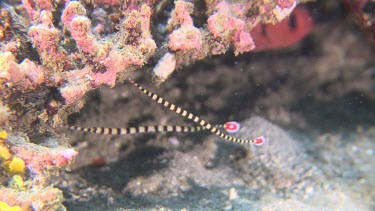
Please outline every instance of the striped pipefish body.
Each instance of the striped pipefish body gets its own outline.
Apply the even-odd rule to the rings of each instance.
[[[147,90],[134,81],[130,78],[129,77],[128,81],[138,88],[141,91],[151,99],[156,102],[173,111],[180,115],[192,120],[219,137],[227,140],[233,142],[246,144],[261,145],[265,142],[265,138],[262,136],[258,137],[254,139],[241,139],[230,136],[226,134],[221,131],[214,125],[213,125],[202,119],[196,115],[183,109],[182,108],[171,103],[159,96],[152,92]]]
[[[131,134],[145,133],[162,132],[200,132],[198,131],[207,130],[203,127],[199,126],[187,126],[169,125],[165,125],[143,126],[136,127],[120,128],[115,128],[93,127],[80,127],[68,125],[64,125],[63,128],[74,130],[100,134],[122,135]],[[225,126],[222,125],[216,125],[216,126],[221,128]]]
[[[99,134],[117,134],[121,135],[128,134],[144,133],[155,132],[196,132],[204,130],[207,130],[223,139],[233,142],[246,144],[261,145],[265,142],[265,138],[261,136],[254,139],[241,139],[228,135],[224,133],[217,128],[223,128],[229,133],[234,133],[238,131],[240,127],[239,123],[235,122],[228,122],[222,125],[213,125],[204,120],[196,115],[180,107],[173,104],[152,92],[147,90],[129,78],[128,81],[135,86],[152,100],[177,113],[199,124],[198,126],[189,126],[167,125],[146,126],[123,128],[115,128],[93,127],[92,128],[86,127],[69,126],[69,125],[61,126],[68,129],[89,132]]]

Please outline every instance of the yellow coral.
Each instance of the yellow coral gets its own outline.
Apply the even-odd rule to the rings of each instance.
[[[7,131],[0,129],[0,142],[4,142],[2,141],[5,140],[8,136],[8,135]]]
[[[26,169],[25,170],[25,166],[26,168],[24,160],[18,157],[14,157],[11,161],[7,163],[7,168],[9,172],[9,173],[14,174],[24,174]]]
[[[24,183],[24,182],[23,178],[19,175],[14,175],[12,178],[11,183],[10,181],[10,186],[17,189],[22,190],[26,190]]]
[[[1,159],[6,160],[10,159],[11,155],[11,154],[8,148],[4,145],[0,143],[0,161]]]
[[[22,211],[22,208],[19,206],[9,206],[6,202],[0,201],[0,211]]]

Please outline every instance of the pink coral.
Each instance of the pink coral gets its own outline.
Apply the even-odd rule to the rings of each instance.
[[[27,59],[26,59],[20,64],[16,64],[14,56],[10,52],[4,53],[0,53],[0,82],[6,83],[11,87],[15,87],[21,89],[28,88],[32,89],[35,88],[44,82],[45,82],[45,78],[44,74],[45,70],[40,66],[38,66],[34,63]]]
[[[35,16],[35,14],[41,11],[51,11],[53,8],[53,1],[51,0],[22,0],[22,2],[25,8],[29,14],[32,20],[34,20]]]
[[[171,51],[175,52],[176,60],[180,62],[175,64],[180,67],[181,63],[188,63],[192,60],[200,59],[204,58],[206,54],[205,50],[203,46],[203,40],[204,38],[200,30],[193,25],[192,19],[190,15],[193,11],[193,4],[186,2],[180,0],[175,2],[175,8],[172,12],[170,20],[168,21],[167,30],[173,30],[169,37],[168,46]]]
[[[22,136],[11,134],[10,133],[6,141],[12,156],[12,162],[17,160],[17,165],[15,162],[13,172],[10,169],[9,172],[14,174],[16,173],[21,174],[26,178],[32,179],[34,185],[44,185],[48,182],[47,178],[49,175],[48,171],[53,170],[55,171],[59,169],[64,166],[69,165],[72,160],[76,157],[78,153],[74,150],[67,147],[62,146],[58,146],[55,139],[50,139],[46,141],[44,146],[31,143],[25,135]],[[24,170],[26,166],[27,171]]]
[[[63,196],[62,191],[58,189],[51,186],[44,187],[39,185],[33,187],[32,191],[21,191],[10,188],[0,188],[0,202],[5,202],[13,208],[4,209],[8,211],[19,210],[33,210],[37,211],[48,210],[66,210],[62,203],[63,201]]]
[[[105,84],[112,87],[115,85],[117,74],[121,72],[125,69],[129,67],[129,65],[142,65],[143,63],[144,62],[137,57],[132,55],[124,56],[115,51],[111,51],[108,56],[108,57],[102,60],[101,63],[106,66],[106,71],[103,73],[99,72],[95,73],[91,73],[91,75],[90,75],[93,80],[92,85],[95,86],[102,85],[100,84]]]
[[[57,47],[57,43],[59,42],[59,37],[60,31],[55,28],[50,28],[43,26],[45,25],[40,24],[35,26],[30,27],[29,31],[29,35],[32,39],[35,46],[41,52],[45,51],[50,52],[55,52]]]
[[[79,48],[86,53],[93,53],[97,51],[98,49],[98,45],[94,35],[90,32],[91,28],[91,21],[86,17],[82,16],[78,16],[73,18],[70,24],[70,29],[72,36],[75,40],[76,41]]]
[[[254,48],[254,44],[250,35],[245,29],[245,22],[242,20],[231,15],[227,9],[228,5],[225,3],[221,3],[218,7],[223,9],[211,16],[208,20],[208,28],[214,37],[226,41],[224,42],[234,43],[235,49],[235,53],[236,55],[240,53],[246,52],[251,50]]]
[[[75,103],[83,97],[89,89],[89,84],[79,84],[75,85],[70,84],[66,86],[61,88],[60,90],[61,94],[64,98],[67,105],[71,105],[71,104]]]
[[[45,183],[45,179],[43,175],[43,170],[48,170],[52,168],[59,168],[70,163],[78,153],[74,150],[61,147],[57,148],[49,148],[41,146],[25,143],[19,143],[11,147],[11,149],[14,153],[14,155],[19,157],[25,161],[27,169],[36,176],[41,183]]]
[[[64,24],[70,31],[72,36],[81,50],[86,53],[95,53],[99,48],[98,42],[95,37],[91,32],[91,21],[86,16],[86,11],[82,5],[78,2],[70,2],[67,6],[63,12],[62,16],[62,20]]]
[[[34,15],[35,21],[39,23],[34,25],[29,28],[28,34],[33,42],[34,45],[37,49],[45,66],[49,69],[56,71],[60,71],[67,67],[68,61],[65,60],[67,56],[65,51],[59,48],[61,36],[60,38],[60,31],[53,26],[52,20],[53,20],[51,11],[44,11],[44,10]]]
[[[106,71],[102,72],[99,71],[91,73],[90,75],[93,80],[91,85],[96,86],[103,84],[113,87],[115,84],[118,73],[122,73],[127,69],[133,66],[141,66],[147,61],[143,60],[152,54],[156,48],[156,44],[151,37],[150,28],[150,22],[151,10],[147,5],[143,5],[140,9],[140,11],[133,10],[126,19],[122,25],[126,30],[127,33],[119,34],[120,38],[119,43],[110,50],[108,50],[108,54],[98,55],[97,62],[106,67]]]
[[[24,74],[25,75],[24,79],[29,81],[31,86],[35,87],[45,82],[46,81],[45,77],[44,72],[47,72],[39,65],[37,65],[33,62],[28,59],[25,59],[24,61],[20,63],[19,67]],[[24,86],[26,85],[25,83]]]
[[[294,6],[295,4],[295,0],[277,0],[277,6],[278,4],[281,8],[285,9],[283,8],[290,8]]]
[[[90,83],[90,79],[88,75],[90,73],[90,69],[89,67],[85,67],[85,68],[78,70],[74,70],[67,72],[66,73],[66,79],[68,82],[65,86],[60,88],[60,92],[63,97],[64,97],[66,105],[70,105],[76,103],[85,95],[87,91],[89,91],[91,87]]]
[[[168,22],[167,26],[168,30],[172,30],[182,25],[187,25],[191,26],[193,25],[193,21],[190,15],[193,11],[194,4],[180,0],[175,2],[175,9],[172,11],[171,16],[171,17]]]
[[[152,54],[156,48],[156,43],[151,39],[150,26],[151,9],[146,5],[142,5],[139,10],[132,10],[120,26],[125,31],[119,33],[119,38],[117,46],[109,42],[102,42],[91,33],[91,20],[83,15],[86,13],[82,5],[78,2],[70,2],[67,6],[63,13],[62,18],[65,25],[70,31],[73,38],[76,41],[77,45],[83,52],[91,54],[94,56],[93,60],[97,65],[102,67],[102,71],[95,71],[95,69],[89,74],[92,81],[91,86],[94,87],[104,84],[111,86],[115,85],[117,74],[123,72],[128,68],[132,66],[141,66],[146,62],[143,58]],[[67,85],[62,90],[67,103],[72,102],[76,102],[75,96],[83,96],[88,89],[84,88],[82,93],[78,93],[79,85],[74,87]],[[85,68],[92,67],[91,64]],[[105,20],[100,21],[104,23]],[[77,93],[72,95],[72,93]]]
[[[255,45],[251,36],[249,32],[243,31],[241,31],[234,41],[235,51],[236,56],[237,54],[247,52],[255,48]]]
[[[84,5],[78,1],[65,0],[65,7],[60,18],[64,28],[72,37],[63,39],[62,31],[54,22],[52,14],[56,7],[52,0],[23,0],[23,4],[31,17],[32,23],[28,32],[40,55],[43,65],[47,68],[44,74],[45,78],[52,79],[49,84],[53,86],[58,84],[66,103],[71,104],[77,103],[89,89],[102,85],[114,86],[118,77],[122,77],[128,70],[143,66],[156,49],[156,44],[150,33],[150,21],[152,13],[150,6],[156,2],[152,1],[142,3],[135,1],[128,1],[126,10],[113,9],[118,13],[103,15],[108,13],[100,8],[96,10],[100,17],[97,21],[89,18]],[[284,17],[295,4],[293,0],[258,2],[230,3],[214,1],[207,3],[208,24],[207,29],[194,26],[193,19],[191,15],[194,11],[194,5],[188,1],[177,0],[173,11],[166,27],[170,32],[168,38],[168,48],[175,53],[177,63],[176,67],[189,63],[193,60],[201,59],[210,54],[224,53],[230,45],[234,46],[235,55],[252,50],[254,46],[251,35],[249,31],[260,21],[268,21]],[[69,82],[68,75],[54,73],[59,72],[72,72],[70,68],[78,65],[90,72],[81,77],[86,79],[81,84]],[[101,37],[99,33],[114,32],[114,24],[109,24],[108,16],[111,18],[120,17],[116,36],[107,36]],[[119,5],[120,0],[95,0],[91,2],[95,6],[102,5]],[[74,39],[77,49],[72,49],[72,45],[67,44],[68,48],[61,48],[62,41],[68,42]],[[257,8],[263,13],[260,19],[254,15],[248,16],[248,11],[252,11]],[[95,24],[93,29],[92,24],[93,20]],[[90,86],[87,85],[90,78]]]
[[[84,7],[78,2],[74,1],[70,2],[69,2],[63,12],[61,17],[61,21],[63,22],[66,27],[69,27],[70,23],[73,19],[75,16],[82,15],[86,15],[86,11]]]
[[[93,2],[97,3],[95,4],[100,4],[109,5],[113,6],[121,4],[123,2],[120,0],[93,0]]]
[[[202,35],[198,29],[192,26],[185,26],[187,27],[182,27],[176,30],[170,35],[169,40],[169,48],[173,51],[179,51],[185,54],[187,54],[190,52],[198,52],[198,54],[197,55],[193,53],[193,57],[195,58],[199,57],[199,53],[202,49],[203,39]]]

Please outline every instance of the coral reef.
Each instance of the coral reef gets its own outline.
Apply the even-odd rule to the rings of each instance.
[[[84,104],[84,96],[90,91],[103,85],[114,87],[118,81],[122,82],[133,71],[142,67],[151,61],[159,61],[153,72],[159,82],[166,80],[172,72],[179,68],[212,55],[222,54],[232,49],[236,55],[253,50],[256,46],[251,31],[258,23],[273,24],[281,21],[291,13],[298,2],[294,0],[246,1],[174,1],[138,1],[104,0],[81,1],[63,0],[9,0],[0,2],[0,127],[4,129],[0,133],[0,154],[2,174],[0,188],[0,208],[11,210],[27,209],[40,210],[63,210],[61,191],[49,185],[48,177],[50,172],[56,172],[71,162],[78,152],[63,144],[63,138],[50,138],[54,128],[65,123],[68,115],[80,110]],[[40,135],[48,136],[44,142]],[[38,137],[29,142],[29,137]]]
[[[0,198],[0,210],[12,210],[16,211],[27,210],[36,210],[40,211],[45,210],[57,210],[62,211],[67,209],[62,205],[63,197],[62,193],[58,188],[48,187],[36,186],[32,188],[35,191],[26,191],[16,190],[13,188],[0,188],[1,197]]]
[[[58,169],[68,165],[78,153],[72,149],[58,144],[55,139],[49,139],[42,145],[37,145],[29,142],[28,137],[23,134],[9,134],[4,129],[0,133],[0,170],[2,176],[0,186],[0,210],[66,210],[62,204],[63,198],[62,191],[50,185],[48,178],[53,172],[57,173]]]
[[[167,1],[128,1],[108,0],[84,1],[24,0],[1,3],[0,42],[0,89],[2,101],[12,110],[10,126],[19,131],[32,131],[31,123],[39,125],[42,132],[48,129],[42,125],[46,123],[55,127],[66,121],[67,114],[78,111],[84,104],[83,98],[87,92],[102,85],[113,87],[117,81],[122,81],[130,72],[143,66],[152,59],[160,59],[157,76],[163,68],[169,73],[163,73],[158,82],[164,81],[174,70],[211,55],[223,54],[232,47],[236,55],[253,50],[256,45],[253,41],[251,30],[259,23],[277,23],[284,19],[296,6],[296,0],[252,1],[247,2],[237,1],[219,1],[191,2],[179,0],[171,4]]]
[[[27,135],[23,133],[17,132],[16,133],[2,129],[7,126],[9,112],[7,108],[0,103],[0,176],[0,210],[66,210],[62,204],[63,200],[63,196],[62,191],[52,186],[49,180],[50,176],[58,173],[60,168],[68,167],[77,154],[75,150],[69,148],[63,139],[46,138],[38,144],[31,143]]]

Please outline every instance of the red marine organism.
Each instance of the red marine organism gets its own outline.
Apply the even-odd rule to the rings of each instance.
[[[252,29],[251,33],[253,40],[255,44],[255,49],[252,51],[259,51],[272,49],[283,48],[295,44],[311,32],[313,27],[313,19],[310,13],[306,8],[302,7],[297,7],[289,16],[280,22],[275,24],[264,24],[260,23]]]
[[[91,165],[95,167],[102,167],[106,165],[107,164],[107,160],[103,157],[98,157],[91,160]]]

